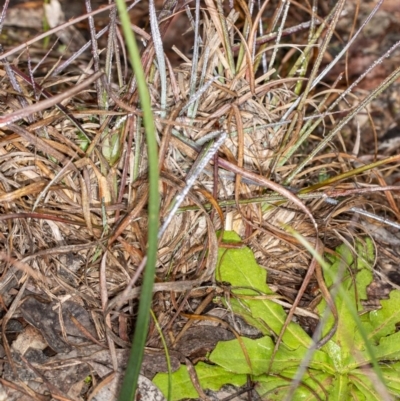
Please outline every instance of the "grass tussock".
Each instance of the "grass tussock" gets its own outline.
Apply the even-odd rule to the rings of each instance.
[[[367,147],[359,124],[366,119],[374,133],[371,105],[400,75],[398,67],[368,92],[358,89],[364,78],[394,52],[399,43],[377,57],[360,76],[349,81],[344,77],[346,54],[379,8],[379,3],[361,24],[355,13],[348,17],[345,0],[316,8],[287,2],[264,2],[257,8],[238,1],[234,6],[209,0],[182,5],[167,1],[162,8],[150,1],[148,26],[132,26],[140,47],[140,58],[126,52],[126,37],[120,26],[121,17],[113,3],[93,11],[88,0],[86,14],[48,30],[21,44],[7,45],[0,56],[0,256],[2,263],[3,344],[13,364],[5,327],[26,294],[35,293],[54,301],[67,295],[90,310],[96,326],[98,341],[109,348],[114,369],[118,371],[118,349],[128,346],[136,321],[137,304],[149,242],[158,240],[153,260],[156,295],[151,306],[162,329],[178,335],[183,319],[178,313],[193,311],[192,290],[214,278],[218,248],[221,244],[217,232],[233,229],[254,252],[258,263],[269,271],[268,280],[292,304],[306,272],[316,256],[307,251],[292,231],[307,239],[319,253],[330,252],[341,242],[353,246],[357,238],[368,236],[374,239],[378,264],[390,264],[398,258],[387,246],[398,246],[399,217],[398,194],[399,155]],[[63,30],[84,20],[88,33],[84,47],[71,53],[68,40],[60,47]],[[192,169],[204,148],[223,134],[227,136],[209,162],[200,169]],[[179,194],[186,189],[192,172],[198,176],[177,210],[170,216]],[[159,347],[159,333],[151,323],[146,343]],[[305,309],[318,292],[307,288],[300,303]],[[163,37],[173,30],[177,44],[165,51]],[[152,160],[149,165],[149,128],[154,125]],[[144,102],[139,86],[146,83],[151,110]],[[342,38],[344,17],[355,27]],[[342,39],[341,51],[334,56],[329,52],[338,39]],[[157,183],[149,183],[149,171],[160,175]],[[99,15],[108,22],[101,29],[95,24]],[[131,68],[135,62],[141,65],[143,77]],[[158,230],[166,220],[171,221],[160,236]],[[193,44],[190,54],[180,52],[189,43]],[[155,123],[142,121],[151,112]],[[128,1],[127,6],[134,14],[136,5]],[[47,38],[50,47],[44,49],[42,38]],[[146,283],[146,291],[152,293],[152,283]],[[360,209],[372,214],[360,215]]]

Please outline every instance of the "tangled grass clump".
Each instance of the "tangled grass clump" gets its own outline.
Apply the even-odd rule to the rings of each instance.
[[[196,310],[191,291],[210,280],[214,282],[221,242],[217,230],[235,230],[255,254],[258,264],[268,269],[277,289],[289,300],[288,324],[300,301],[303,308],[314,309],[316,293],[308,285],[315,269],[318,289],[335,316],[335,303],[320,273],[317,259],[343,242],[355,251],[357,238],[374,237],[378,260],[389,231],[380,224],[391,224],[397,231],[400,213],[395,191],[400,188],[386,183],[389,171],[398,170],[399,156],[361,159],[360,132],[352,126],[352,120],[369,107],[372,101],[400,76],[400,67],[391,73],[370,94],[357,93],[357,85],[378,65],[395,51],[398,43],[376,60],[358,79],[344,87],[340,85],[341,74],[333,78],[331,72],[379,9],[380,2],[329,64],[325,60],[339,23],[345,16],[346,1],[340,0],[328,11],[315,0],[312,7],[302,7],[285,1],[248,5],[238,1],[234,6],[208,0],[191,4],[165,2],[160,11],[149,0],[149,30],[132,23],[122,1],[91,11],[90,0],[86,1],[87,13],[2,52],[0,75],[0,190],[3,300],[9,311],[3,318],[4,329],[28,287],[56,301],[68,294],[92,311],[99,341],[109,347],[114,372],[123,371],[117,357],[118,349],[128,347],[134,327],[133,365],[129,364],[121,401],[134,394],[145,342],[160,349],[160,334],[152,323],[147,333],[150,302],[162,332],[178,333],[181,322],[192,323],[178,313]],[[45,55],[39,41],[45,36],[51,40],[81,20],[87,20],[90,40],[73,55],[54,46]],[[162,46],[168,30],[176,32],[178,64]],[[192,55],[182,53],[178,47],[182,39],[193,44]],[[97,15],[108,13],[107,25],[101,31],[96,25]],[[130,34],[132,28],[144,46],[139,50]],[[297,234],[314,247],[310,253]],[[137,3],[128,2],[129,8],[135,10]],[[9,343],[3,340],[10,359]],[[386,251],[385,258],[395,257]]]

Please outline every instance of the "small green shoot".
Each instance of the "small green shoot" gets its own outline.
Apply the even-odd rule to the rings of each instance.
[[[81,150],[86,151],[88,148],[90,144],[90,140],[88,139],[86,135],[85,135],[80,131],[79,130],[76,134],[78,138],[77,142]]]
[[[104,139],[102,147],[102,153],[105,158],[110,165],[113,165],[118,162],[119,159],[121,154],[121,150],[120,135],[116,133],[109,135]]]
[[[369,264],[375,255],[371,240],[367,239],[356,243],[357,261],[347,246],[342,245],[336,249],[337,256],[327,258],[331,268],[324,273],[327,284],[331,286],[339,273],[343,276],[335,301],[339,312],[339,324],[337,332],[331,340],[314,354],[298,387],[295,391],[292,400],[338,400],[382,400],[385,394],[398,397],[400,393],[400,332],[396,332],[396,325],[400,320],[400,291],[392,290],[390,299],[381,301],[382,309],[363,313],[362,301],[366,299],[366,289],[373,279]],[[220,249],[216,277],[218,281],[228,282],[232,285],[229,307],[248,322],[260,329],[264,336],[257,339],[241,338],[241,344],[237,339],[219,343],[208,358],[209,363],[198,363],[196,369],[202,388],[215,390],[226,384],[242,385],[248,374],[256,386],[256,390],[263,400],[284,400],[312,341],[308,334],[294,321],[289,326],[268,373],[267,371],[274,348],[273,338],[278,334],[286,316],[284,309],[273,301],[273,293],[266,283],[266,271],[257,265],[254,256],[249,248],[236,249]],[[172,400],[199,397],[191,382],[185,367],[181,366],[179,370],[172,374]],[[166,394],[168,375],[160,372],[154,379],[154,383]],[[225,232],[224,239],[230,242],[239,241],[239,237],[234,232]],[[317,309],[321,315],[327,307],[322,300]],[[377,360],[379,372],[372,367]],[[328,320],[326,326],[328,331],[332,324]],[[258,296],[258,299],[251,300],[251,295]],[[259,295],[271,295],[271,297],[259,297]],[[243,349],[243,343],[247,354],[246,358]],[[355,309],[357,318],[352,315]]]

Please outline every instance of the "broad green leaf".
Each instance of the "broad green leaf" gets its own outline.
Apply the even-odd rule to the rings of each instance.
[[[356,386],[352,385],[350,391],[350,398],[351,400],[362,401],[368,401],[363,393],[359,391],[359,390]]]
[[[262,294],[273,294],[266,282],[266,271],[258,265],[252,252],[248,247],[238,249],[219,249],[219,257],[216,272],[216,280],[230,283],[232,287],[232,297],[241,295],[254,296]],[[286,314],[283,308],[279,305],[270,300],[264,299],[253,300],[249,299],[241,299],[240,302],[244,307],[237,307],[237,303],[231,305],[234,312],[240,315],[245,319],[248,317],[248,311],[241,313],[246,309],[250,311],[253,319],[260,319],[278,336],[286,318]],[[289,347],[294,349],[301,345],[308,347],[311,343],[311,339],[300,326],[294,323],[290,323],[283,337],[283,342]],[[232,242],[241,240],[235,232],[224,232],[224,240]]]
[[[331,339],[322,349],[329,355],[333,363],[333,369],[338,373],[342,374],[346,374],[350,370],[355,368],[359,365],[357,361],[351,351],[355,351],[356,349],[354,342],[350,350],[350,346],[349,342],[344,343],[340,344]],[[340,345],[344,344],[344,346]],[[347,350],[344,352],[343,350]]]
[[[172,373],[172,389],[171,400],[174,401],[179,400],[185,398],[198,398],[198,393],[195,389],[190,379],[189,374],[185,365],[181,365],[179,369]],[[168,373],[159,373],[153,378],[153,383],[160,389],[166,398],[168,395]]]
[[[377,388],[374,387],[374,382],[377,383],[378,379],[374,377],[373,372],[369,372],[369,374],[364,373],[360,368],[355,372],[348,376],[353,386],[364,396],[367,401],[381,401],[384,399],[380,393]]]
[[[233,374],[218,366],[207,364],[200,361],[196,366],[196,371],[201,385],[203,389],[218,390],[225,384],[231,384],[237,386],[241,386],[245,384],[247,380],[247,376],[240,374]]]
[[[333,378],[331,375],[323,372],[310,369],[303,378],[302,382],[296,390],[290,401],[314,401],[327,400],[326,395],[331,387]],[[262,400],[275,401],[280,401],[285,400],[287,395],[293,378],[296,373],[296,369],[292,368],[282,372],[279,376],[265,375],[258,377],[252,379],[257,382],[256,389]]]
[[[301,346],[294,350],[289,349],[283,345],[281,345],[274,359],[271,370],[271,373],[275,374],[279,373],[283,370],[294,366],[298,368],[303,361],[308,349]],[[327,353],[321,350],[316,350],[313,355],[313,357],[309,365],[309,368],[326,372],[327,373],[335,374],[334,366],[333,362],[330,357]]]
[[[358,256],[356,263],[357,267],[356,274],[358,275],[357,280],[357,291],[359,299],[365,300],[367,297],[366,288],[371,283],[372,279],[371,265],[374,258],[374,250],[372,241],[368,238],[362,243],[357,241],[356,250]],[[344,267],[347,274],[346,267],[353,265],[354,261],[353,255],[349,248],[344,243],[335,249],[338,257],[331,255],[327,255],[327,259],[331,265],[331,269],[324,272],[324,276],[327,286],[329,287],[333,284],[337,277],[338,269]]]
[[[378,379],[375,376],[373,371],[358,369],[349,375],[350,378],[354,386],[358,388],[365,396],[367,401],[372,400],[380,400],[384,399],[379,389],[373,384],[378,383]],[[400,361],[392,364],[387,364],[381,368],[385,381],[386,387],[390,394],[399,398],[400,394]]]
[[[241,316],[248,324],[258,329],[262,334],[266,335],[270,335],[274,332],[263,319],[258,319],[254,318],[252,314],[250,309],[245,308],[241,299],[235,298],[230,297],[228,301],[224,301],[224,303],[228,308],[232,310],[237,314]]]
[[[342,245],[335,250],[340,257],[331,259],[333,263],[330,268],[324,275],[328,286],[331,286],[338,277],[343,277],[340,283],[340,290],[335,297],[335,302],[337,309],[339,318],[337,331],[331,341],[326,344],[323,348],[331,357],[338,372],[344,373],[358,365],[353,355],[356,349],[363,349],[362,339],[358,332],[359,329],[350,308],[361,309],[361,301],[366,298],[366,288],[372,280],[372,274],[367,266],[368,262],[373,256],[367,253],[370,252],[370,240],[366,240],[365,244],[357,243],[357,252],[360,256],[357,261],[357,266],[356,275],[351,274],[349,269],[354,270],[354,260],[350,250],[347,246]],[[325,301],[322,301],[317,308],[321,315],[327,307]],[[333,318],[331,315],[324,330],[325,335],[333,324]]]
[[[333,338],[321,349],[314,352],[300,384],[291,400],[298,401],[376,401],[386,399],[379,377],[383,377],[390,395],[400,400],[400,332],[396,332],[396,325],[400,320],[400,291],[392,291],[388,300],[381,301],[382,306],[380,310],[362,314],[357,320],[357,313],[363,312],[362,301],[366,299],[366,290],[372,279],[370,261],[373,257],[373,246],[370,240],[360,241],[356,244],[357,258],[355,262],[349,249],[343,245],[335,249],[339,257],[330,257],[331,267],[324,273],[327,284],[331,286],[338,277],[342,277],[335,298],[339,316],[338,329]],[[197,364],[196,369],[202,388],[219,389],[223,384],[230,383],[239,385],[244,383],[248,374],[252,375],[252,379],[262,400],[275,401],[285,400],[292,382],[308,351],[309,337],[298,325],[291,323],[270,367],[274,343],[269,334],[278,334],[286,317],[285,310],[269,299],[250,299],[255,295],[274,295],[266,283],[266,272],[258,266],[252,253],[248,248],[219,250],[219,263],[216,274],[217,280],[231,283],[231,297],[227,302],[234,312],[240,315],[266,335],[256,340],[244,338],[219,343],[208,359],[217,365]],[[197,396],[184,366],[180,371],[173,374],[174,401],[177,396],[189,398]],[[167,375],[157,375],[155,382],[164,392],[167,387]],[[241,240],[235,233],[227,232],[223,239],[232,242]],[[368,351],[361,331],[369,334],[370,341],[374,341]],[[370,366],[375,362],[371,355],[381,364],[376,374]],[[326,302],[322,300],[317,309],[321,315],[326,308]],[[324,333],[330,329],[333,321],[331,316]]]
[[[382,367],[383,376],[384,376],[387,387],[395,394],[396,394],[398,398],[400,394],[400,362],[396,362]]]
[[[391,335],[387,337],[382,338],[379,345],[373,347],[374,353],[377,359],[384,361],[396,361],[400,360],[400,332]]]
[[[369,338],[373,339],[377,342],[383,337],[394,333],[396,329],[396,324],[400,322],[400,291],[391,291],[389,299],[380,301],[382,306],[382,308],[376,311],[372,311],[368,314],[370,323],[373,328],[369,333]]]
[[[332,385],[329,391],[329,398],[328,396],[329,401],[340,401],[347,400],[349,399],[350,391],[350,385],[349,381],[348,376],[347,374],[336,374]]]
[[[360,300],[366,300],[368,297],[367,292],[367,288],[371,283],[373,278],[372,269],[373,263],[375,256],[374,245],[372,241],[367,237],[362,244],[361,239],[357,242],[356,247],[358,257],[356,262],[357,266],[357,286],[358,296]]]
[[[223,341],[219,342],[214,350],[209,357],[210,361],[215,363],[228,371],[235,373],[244,374],[260,375],[264,373],[268,370],[269,363],[274,347],[274,343],[270,337],[266,336],[255,340],[243,337],[240,344],[239,340]],[[246,352],[251,363],[250,367],[244,353]],[[242,348],[243,345],[245,349]]]
[[[271,338],[266,336],[258,339],[241,338],[241,343],[237,340],[219,342],[209,358],[214,363],[233,373],[260,375],[268,370],[271,357],[274,348],[274,344]],[[299,366],[304,358],[307,349],[301,346],[294,350],[290,350],[282,344],[275,356],[270,371],[273,374],[277,374],[286,369]],[[329,357],[325,352],[317,350],[310,365],[311,368],[322,370],[328,372],[334,373],[332,362]],[[250,367],[248,363],[244,352],[247,352],[248,359],[252,362]]]
[[[208,389],[216,391],[226,384],[231,384],[237,386],[243,386],[247,380],[247,375],[233,374],[218,366],[211,365],[201,362],[196,365],[196,371],[200,384],[203,389]],[[179,400],[185,398],[198,398],[199,396],[190,379],[186,366],[182,365],[177,371],[172,374],[172,395],[171,400]],[[168,373],[159,373],[154,377],[153,382],[163,393],[167,398],[168,386]]]

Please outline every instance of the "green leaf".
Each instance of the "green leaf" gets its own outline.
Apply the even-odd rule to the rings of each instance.
[[[237,249],[219,249],[219,260],[216,272],[216,279],[223,282],[229,282],[233,288],[232,289],[233,296],[248,295],[256,296],[261,294],[268,295],[273,293],[266,283],[266,270],[261,268],[257,263],[252,252],[248,247]],[[261,325],[264,324],[278,336],[286,318],[286,314],[283,308],[279,305],[268,299],[240,299],[240,302],[231,302],[231,306],[234,312],[246,319],[249,317],[249,310],[253,320],[257,320],[262,321]],[[283,342],[289,347],[294,349],[300,346],[308,347],[311,343],[311,339],[300,326],[294,323],[290,323],[283,337]],[[232,242],[241,240],[235,232],[224,232],[224,240]],[[249,324],[253,323],[249,320]]]
[[[110,134],[112,135],[107,135],[104,139],[102,147],[102,151],[103,155],[107,161],[110,165],[113,165],[118,161],[121,154],[121,149],[120,138],[119,134]]]
[[[390,336],[382,338],[379,345],[373,347],[374,353],[377,359],[387,361],[396,361],[400,360],[400,332],[395,333]]]
[[[358,388],[353,385],[352,384],[350,391],[350,398],[351,400],[362,401],[368,401],[363,393],[358,390]]]
[[[343,374],[336,374],[331,388],[329,392],[329,401],[340,401],[347,400],[349,399],[350,391],[350,386],[349,379],[347,374],[341,375]]]
[[[339,318],[337,330],[333,338],[322,348],[328,353],[332,360],[338,373],[346,373],[358,364],[353,354],[356,349],[362,350],[364,348],[362,338],[359,332],[358,322],[354,319],[354,315],[351,308],[358,310],[362,308],[360,301],[367,298],[366,288],[370,283],[372,279],[372,274],[369,269],[368,262],[373,256],[368,254],[370,250],[370,240],[366,240],[365,244],[357,243],[356,247],[358,254],[363,256],[357,260],[357,275],[350,274],[350,269],[354,269],[354,261],[351,250],[345,245],[342,245],[335,250],[339,257],[331,258],[332,264],[329,270],[324,272],[325,279],[328,286],[332,285],[338,277],[343,277],[340,284],[340,291],[336,294],[335,301]],[[326,302],[323,300],[318,306],[318,311],[322,314],[327,307]],[[330,316],[327,324],[324,330],[325,335],[333,324],[333,316]]]
[[[196,365],[196,371],[200,384],[203,389],[218,390],[224,385],[228,383],[237,386],[241,386],[245,384],[247,380],[247,375],[233,374],[218,366],[211,365],[201,362]],[[198,398],[199,396],[190,379],[186,366],[182,365],[177,371],[172,374],[172,389],[171,400],[179,400],[185,398]],[[168,373],[159,373],[154,377],[153,382],[163,393],[166,397],[168,392]]]
[[[332,385],[333,377],[327,373],[310,369],[303,378],[302,382],[296,390],[290,401],[318,401],[327,399],[326,396]],[[265,375],[258,377],[252,379],[257,382],[256,389],[262,400],[275,401],[281,401],[286,399],[293,378],[296,373],[296,369],[292,368],[282,372],[279,376]]]
[[[262,319],[258,319],[254,318],[250,309],[245,308],[242,300],[230,297],[228,301],[224,301],[224,304],[238,315],[239,315],[250,325],[258,329],[264,335],[271,335],[273,332],[266,322]]]
[[[291,400],[298,401],[351,401],[379,401],[387,398],[382,387],[383,382],[391,396],[399,398],[400,390],[400,332],[396,332],[396,325],[400,320],[400,291],[392,291],[388,300],[381,301],[382,306],[380,310],[362,314],[360,319],[356,314],[362,312],[362,301],[367,297],[366,290],[372,279],[369,263],[374,258],[372,241],[360,241],[356,243],[357,259],[353,258],[349,248],[343,245],[335,249],[338,256],[331,258],[330,269],[324,272],[327,284],[331,285],[341,278],[335,300],[339,315],[338,330],[332,339],[321,349],[314,352],[300,383]],[[308,351],[309,338],[298,325],[292,323],[271,364],[274,342],[268,335],[258,339],[242,338],[218,343],[208,359],[217,365],[197,364],[196,370],[202,387],[217,390],[225,383],[240,385],[244,383],[247,375],[251,375],[262,400],[275,401],[285,401],[292,382]],[[231,283],[231,297],[228,303],[232,310],[265,333],[278,333],[286,316],[284,310],[269,299],[251,299],[252,295],[274,295],[266,283],[266,272],[258,266],[252,253],[248,248],[219,250],[219,265],[217,271],[217,280]],[[179,373],[174,373],[174,399],[197,397],[185,368]],[[167,384],[166,375],[156,375],[155,383],[165,391]],[[233,242],[241,240],[235,233],[227,232],[223,239]],[[317,310],[322,314],[327,306],[322,300]],[[331,318],[325,330],[330,329]],[[369,333],[369,342],[365,343],[367,337]]]
[[[283,370],[292,367],[298,367],[303,361],[308,349],[301,346],[294,350],[289,349],[283,345],[281,345],[275,357],[272,365],[271,372],[275,374],[279,373]],[[327,353],[321,350],[316,350],[313,355],[313,357],[309,365],[309,369],[310,368],[323,371],[327,373],[335,374],[334,366],[333,362],[330,357]]]
[[[79,131],[77,133],[79,147],[84,151],[86,151],[89,146],[90,142],[86,135]]]
[[[196,366],[196,371],[201,385],[203,389],[218,390],[225,384],[231,384],[235,386],[240,386],[244,385],[247,381],[247,375],[241,374],[233,374],[218,366],[207,364],[203,362],[199,362]]]
[[[363,373],[361,369],[357,369],[355,372],[350,375],[350,379],[353,386],[358,392],[364,396],[366,401],[380,401],[384,399],[374,386],[374,381],[370,379],[374,376],[372,371],[369,375]],[[378,381],[375,376],[376,383]]]
[[[272,354],[274,347],[274,343],[271,338],[266,336],[258,339],[241,338],[241,342],[235,340],[219,342],[209,357],[211,361],[229,371],[234,373],[260,375],[268,370]],[[274,357],[270,372],[276,375],[287,368],[298,367],[304,358],[307,349],[301,346],[294,350],[290,350],[283,343]],[[332,362],[328,355],[325,352],[317,350],[311,363],[310,367],[334,373]],[[251,367],[247,362],[248,358],[251,362]],[[246,360],[245,351],[248,357]]]
[[[369,337],[377,342],[383,337],[394,333],[396,329],[396,325],[400,320],[400,291],[391,291],[389,300],[380,300],[382,308],[376,311],[372,311],[368,314],[370,323],[373,328],[369,333]]]
[[[183,398],[198,398],[198,394],[193,385],[190,379],[187,369],[185,365],[181,365],[179,369],[172,374],[172,389],[171,400],[179,400]],[[153,378],[153,383],[160,389],[166,398],[168,395],[168,373],[159,373]]]
[[[210,360],[230,372],[242,374],[246,374],[259,375],[267,371],[269,363],[274,347],[274,343],[270,337],[267,336],[254,340],[242,337],[241,344],[238,340],[224,341],[219,342],[209,357]],[[251,363],[250,367],[244,353],[246,352]],[[241,349],[243,345],[245,349]]]
[[[382,370],[384,378],[385,378],[387,387],[398,397],[399,397],[400,393],[400,362],[396,362],[382,367]]]

